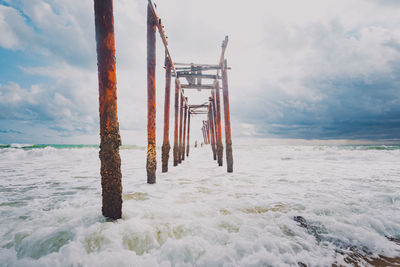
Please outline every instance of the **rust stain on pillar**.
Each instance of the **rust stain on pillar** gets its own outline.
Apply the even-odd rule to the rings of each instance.
[[[224,63],[222,73],[223,92],[224,110],[225,130],[226,148],[227,168],[227,172],[233,172],[233,159],[232,150],[231,129],[230,118],[229,97],[228,87],[227,66],[227,60],[225,60]]]
[[[168,164],[170,147],[169,136],[169,128],[170,106],[170,97],[171,75],[171,64],[166,54],[165,59],[166,81],[165,93],[164,112],[164,133],[163,137],[162,154],[162,172],[167,172],[168,170]]]
[[[148,98],[147,111],[147,128],[148,136],[147,159],[146,163],[147,175],[147,183],[152,184],[156,182],[156,140],[155,136],[156,132],[156,90],[155,75],[156,53],[156,23],[155,18],[151,10],[150,4],[148,4],[147,15],[147,94]]]
[[[121,170],[120,169],[121,161],[119,152],[119,148],[121,142],[117,112],[116,62],[115,55],[114,21],[113,20],[113,0],[94,0],[95,26],[97,50],[98,76],[99,88],[100,141],[100,150],[99,155],[101,162],[102,208],[102,214],[106,217],[117,219],[121,218],[122,200]]]
[[[184,111],[184,119],[183,134],[182,149],[181,153],[182,161],[185,160],[185,155],[186,133],[187,117],[188,108],[185,104]],[[188,100],[186,96],[186,104]]]
[[[178,165],[178,154],[179,148],[178,134],[178,130],[179,110],[179,90],[178,81],[179,80],[175,79],[175,112],[174,131],[174,140],[173,157],[173,161],[174,161],[173,165],[176,166]]]
[[[182,162],[182,158],[181,154],[182,150],[182,136],[183,118],[183,97],[181,93],[180,96],[180,113],[179,134],[179,138],[178,155],[178,163],[180,163]]]
[[[191,118],[190,113],[191,115],[190,110],[188,110],[188,121],[187,136],[187,143],[186,154],[187,158],[189,156],[190,140],[190,116]]]
[[[216,129],[217,137],[217,157],[219,166],[223,166],[223,151],[222,138],[221,119],[221,111],[220,98],[219,85],[218,80],[215,84],[215,93],[214,91],[215,97],[216,117],[216,125],[217,131]]]

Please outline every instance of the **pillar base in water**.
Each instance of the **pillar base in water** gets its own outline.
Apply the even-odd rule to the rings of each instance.
[[[227,156],[226,154],[227,160],[227,171],[228,173],[232,173],[233,171],[233,164],[232,147],[232,143],[227,143],[226,146],[226,150]]]
[[[121,165],[121,161],[119,153],[119,148],[121,141],[118,129],[112,129],[110,132],[106,133],[102,136],[99,155],[101,162],[101,168],[102,200],[102,212],[103,216],[113,219],[120,219],[122,214],[122,191],[121,178],[122,176],[120,167]]]
[[[173,166],[177,166],[179,162],[178,157],[179,155],[178,150],[178,146],[176,145],[174,145],[173,150],[173,156],[174,154],[173,158],[174,158]]]
[[[218,164],[219,166],[223,166],[223,145],[220,143],[218,143],[217,146],[217,152]]]
[[[170,146],[169,142],[166,142],[168,143],[162,145],[162,172],[168,172],[168,168],[169,152],[171,147]]]
[[[147,154],[146,168],[147,172],[147,183],[152,184],[154,184],[156,181],[156,165],[157,167],[156,158],[156,148],[155,144],[150,144],[148,145]]]

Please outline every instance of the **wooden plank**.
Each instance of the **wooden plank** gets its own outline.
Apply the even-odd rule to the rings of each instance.
[[[184,89],[201,89],[199,90],[204,89],[215,89],[214,86],[215,85],[203,85],[187,84],[181,84],[181,87]],[[223,89],[221,88],[220,88],[218,89]]]
[[[217,78],[217,75],[211,74],[200,74],[184,72],[185,73],[177,72],[177,74],[178,78],[182,77],[187,78],[185,77],[190,77],[204,79],[220,79],[223,77],[219,76]]]

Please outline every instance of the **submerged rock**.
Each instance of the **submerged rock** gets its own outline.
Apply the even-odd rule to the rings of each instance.
[[[345,262],[354,266],[375,266],[379,267],[390,266],[400,266],[400,257],[396,257],[392,258],[381,255],[378,255],[378,257],[374,256],[372,252],[366,247],[361,248],[348,244],[340,239],[334,238],[324,235],[328,233],[326,229],[323,225],[319,225],[315,223],[311,223],[301,216],[294,216],[293,220],[297,222],[299,226],[306,229],[309,234],[313,235],[318,243],[324,242],[328,242],[336,246],[336,253],[345,256],[344,260]],[[400,245],[400,239],[395,238],[386,236],[388,240]],[[301,262],[297,263],[301,267],[308,266]],[[335,263],[331,266],[341,266]]]

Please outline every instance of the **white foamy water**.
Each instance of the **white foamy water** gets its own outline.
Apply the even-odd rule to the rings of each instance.
[[[170,166],[170,171],[162,175],[159,164],[156,185],[146,185],[145,149],[121,149],[123,180],[123,219],[114,222],[106,221],[101,214],[101,195],[98,152],[97,148],[78,148],[58,149],[50,147],[33,149],[7,148],[0,149],[0,266],[294,266],[300,262],[312,266],[330,266],[335,262],[346,265],[341,254],[336,251],[347,246],[391,257],[400,255],[399,247],[384,236],[400,237],[400,149],[376,149],[368,147],[286,146],[261,146],[234,146],[234,173],[228,174],[225,167],[218,167],[211,154],[210,147],[191,149],[190,157],[177,167]],[[294,216],[302,216],[311,224],[317,227],[322,240],[318,240],[306,229],[293,220]]]

